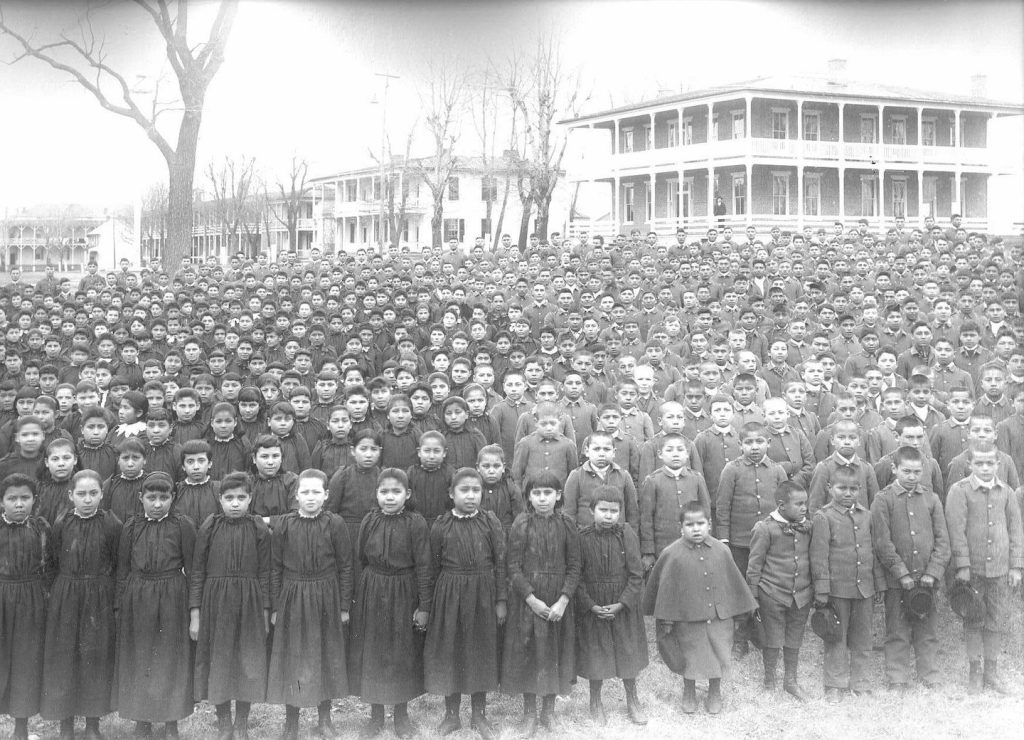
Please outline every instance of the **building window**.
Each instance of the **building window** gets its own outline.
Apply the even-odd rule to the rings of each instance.
[[[653,134],[652,127],[649,125],[642,126],[644,147],[645,150],[650,150],[654,148],[653,141]]]
[[[631,223],[634,221],[634,217],[635,189],[633,184],[625,184],[623,187],[623,206],[624,222]]]
[[[821,184],[820,176],[816,174],[805,174],[804,185],[804,214],[808,216],[820,216]]]
[[[892,202],[891,201],[893,218],[906,218],[907,193],[907,180],[903,178],[893,178],[891,182]]]
[[[954,113],[950,121],[950,125],[948,131],[949,144],[948,145],[953,147],[958,146],[958,142],[956,140],[956,113]]]
[[[804,139],[810,141],[818,141],[821,139],[820,126],[820,111],[805,111],[803,115],[803,129]]]
[[[772,133],[771,138],[776,139],[789,139],[789,111],[783,108],[772,108]]]
[[[464,239],[465,235],[465,223],[464,219],[445,218],[443,222],[444,240],[449,241],[455,239],[461,243]]]
[[[357,192],[357,180],[349,180],[345,182],[345,198],[346,202],[354,202],[358,199]]]
[[[689,146],[693,144],[693,122],[692,118],[683,118],[682,141],[683,146]]]
[[[712,141],[718,141],[719,137],[719,117],[716,112],[712,117],[712,119],[709,140]]]
[[[679,146],[679,131],[678,122],[674,121],[669,121],[667,125],[667,147],[672,148]]]
[[[491,219],[487,218],[482,218],[481,220],[480,235],[485,237],[485,238],[491,235],[492,228],[491,223]]]
[[[347,242],[350,244],[354,244],[356,240],[356,222],[351,220],[348,224],[348,237]]]
[[[790,175],[789,173],[772,173],[772,199],[773,215],[788,215]]]
[[[892,144],[897,145],[907,145],[907,119],[904,115],[892,119],[892,127],[891,132]]]
[[[935,176],[924,176],[922,186],[923,198],[922,200],[928,210],[923,216],[930,215],[934,217],[937,211],[937,180]]]
[[[381,193],[381,180],[378,178],[374,178],[372,181],[372,196],[373,200],[380,200],[382,196]]]
[[[732,191],[733,213],[737,215],[742,215],[746,213],[746,175],[734,175],[732,179]]]
[[[456,177],[451,177],[448,181],[448,201],[459,201],[459,179]]]
[[[921,144],[925,146],[936,146],[937,142],[936,131],[936,119],[932,118],[924,118],[921,125],[922,137]]]
[[[680,215],[680,192],[679,181],[676,179],[667,180],[666,211],[670,218],[678,218]]]
[[[497,198],[498,187],[496,178],[492,176],[485,176],[481,178],[481,200],[484,202],[495,202]]]
[[[877,143],[877,116],[873,114],[862,114],[860,118],[860,139],[861,143]]]
[[[736,139],[741,138],[745,138],[746,134],[745,123],[745,114],[743,110],[732,111],[732,138]]]
[[[861,176],[861,217],[874,217],[878,215],[878,182],[876,176]]]
[[[692,178],[685,178],[682,183],[679,194],[679,209],[683,218],[689,218],[692,213],[692,195],[693,187]]]
[[[622,131],[623,136],[622,149],[623,153],[629,153],[634,151],[634,130],[631,128],[627,128]]]

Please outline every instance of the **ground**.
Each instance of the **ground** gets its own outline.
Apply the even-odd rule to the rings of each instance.
[[[1003,698],[988,692],[974,698],[965,695],[966,672],[961,623],[940,598],[940,662],[948,678],[943,688],[933,691],[916,688],[903,697],[885,691],[882,653],[874,653],[873,674],[878,689],[871,697],[849,697],[835,707],[822,700],[821,673],[821,641],[808,629],[802,652],[801,683],[813,700],[802,706],[781,692],[767,696],[761,689],[761,660],[755,651],[734,666],[733,676],[722,683],[726,711],[714,718],[701,710],[693,717],[680,713],[681,680],[669,672],[657,657],[652,641],[652,665],[641,675],[639,691],[651,721],[644,729],[631,724],[626,720],[621,682],[608,682],[604,695],[609,724],[604,729],[593,726],[588,715],[588,686],[581,680],[568,698],[558,700],[556,732],[560,739],[615,740],[628,737],[671,738],[697,733],[718,738],[739,738],[781,736],[792,738],[985,738],[991,740],[1022,737],[1024,730],[1024,603],[1017,593],[1012,623],[1000,667],[1017,694]],[[503,740],[517,738],[516,727],[521,710],[520,698],[492,695],[488,713]],[[334,716],[337,729],[346,737],[354,737],[368,716],[368,707],[353,699],[336,701]],[[260,705],[253,708],[251,727],[254,740],[278,738],[284,718],[282,707]],[[411,703],[410,713],[423,738],[435,736],[432,729],[443,713],[443,699],[430,696]],[[182,735],[193,738],[216,737],[213,707],[202,702],[191,717],[181,723]],[[102,729],[109,739],[131,737],[132,724],[113,715],[103,721]],[[44,739],[57,737],[57,723],[32,719],[29,732]],[[302,713],[300,738],[313,737],[317,711],[309,708]],[[469,729],[469,697],[463,702],[463,730],[451,736],[452,740],[469,740],[477,735]],[[875,609],[875,643],[880,646],[884,632],[881,606]],[[10,732],[11,723],[6,718],[0,722],[0,736]],[[384,738],[394,738],[389,720]]]

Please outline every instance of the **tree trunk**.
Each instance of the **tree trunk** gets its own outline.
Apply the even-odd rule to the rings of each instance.
[[[440,192],[440,197],[435,197],[433,201],[433,208],[431,220],[431,232],[432,246],[436,248],[441,246],[443,242],[443,187]]]
[[[185,94],[186,111],[180,125],[177,146],[173,157],[167,159],[169,175],[168,202],[169,219],[168,237],[161,261],[164,270],[171,274],[179,269],[182,258],[191,255],[191,245],[193,210],[193,191],[197,145],[201,123],[202,100],[193,101]]]
[[[536,219],[534,227],[534,231],[543,243],[547,240],[548,230],[548,224],[550,213],[550,208],[551,194],[546,194],[536,201],[537,213]]]
[[[520,252],[525,253],[529,237],[529,225],[533,203],[532,198],[527,198],[522,204],[523,209],[522,211],[519,232],[519,238],[518,245]]]
[[[494,239],[492,246],[492,250],[496,249],[497,244],[501,238],[503,227],[503,223],[506,211],[509,195],[510,177],[506,176],[503,191],[503,196],[497,221],[493,229]]]

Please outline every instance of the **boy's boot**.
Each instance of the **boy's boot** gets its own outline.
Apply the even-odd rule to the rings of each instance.
[[[971,660],[969,668],[968,694],[973,695],[981,694],[983,687],[983,683],[982,664],[980,660]]]
[[[100,731],[100,717],[87,717],[85,731],[83,737],[84,740],[106,740]]]
[[[152,723],[148,722],[136,721],[133,731],[133,738],[148,738],[152,736]],[[17,723],[16,725],[16,733],[17,731]]]
[[[991,659],[986,659],[984,663],[984,675],[983,680],[984,686],[1002,695],[1010,695],[1012,692],[1010,688],[1005,682],[998,672],[997,659],[993,658]]]
[[[416,733],[416,727],[411,721],[408,712],[408,703],[401,703],[394,706],[394,713],[393,720],[395,733],[397,737],[405,739],[414,737]],[[381,705],[381,710],[383,715],[383,705]]]
[[[496,732],[486,717],[486,692],[474,692],[471,696],[471,728],[477,731],[477,732],[483,740],[491,740],[496,736]]]
[[[784,670],[784,681],[783,686],[784,690],[800,702],[805,702],[809,699],[798,684],[799,652],[799,648],[783,648]]]
[[[461,694],[453,694],[445,696],[445,714],[443,719],[436,729],[438,734],[444,736],[448,735],[461,729],[461,723],[459,713],[461,702]]]
[[[74,717],[63,719],[60,721],[59,740],[74,740]]]
[[[383,704],[371,704],[371,717],[369,721],[360,731],[360,737],[366,739],[375,737],[383,731],[385,722],[385,708]],[[396,726],[397,724],[397,710],[396,712]]]
[[[178,725],[177,721],[173,721],[169,722],[165,722],[164,725],[163,737],[167,740],[178,740],[179,736],[178,729]]]
[[[762,655],[764,671],[764,680],[763,685],[765,690],[770,691],[776,690],[777,686],[777,669],[780,651],[778,648],[763,648]]]
[[[331,700],[324,700],[319,703],[317,707],[318,711],[318,716],[317,735],[328,740],[333,740],[338,737],[331,718]]]
[[[286,719],[282,735],[280,740],[297,740],[298,735],[299,713],[299,707],[286,704]]]
[[[234,740],[249,740],[248,731],[248,721],[251,703],[238,700],[236,700],[235,705],[234,736]]]
[[[723,704],[720,687],[721,685],[721,679],[709,679],[709,689],[706,701],[706,706],[708,713],[714,715],[719,714],[722,710]]]
[[[603,726],[607,724],[607,720],[602,701],[601,693],[602,689],[603,681],[599,680],[590,680],[590,714],[593,721],[598,725]]]
[[[217,721],[218,740],[233,740],[234,734],[234,730],[232,721],[230,701],[215,705]]]
[[[553,728],[554,724],[554,715],[556,695],[554,694],[543,695],[539,720],[542,727],[549,730]]]
[[[11,736],[12,740],[27,740],[28,736],[28,731],[27,727],[28,723],[28,718],[15,718],[14,729]]]
[[[628,717],[632,723],[640,725],[645,725],[648,721],[637,694],[637,690],[636,679],[623,679],[623,683],[626,697]]]
[[[691,714],[695,713],[697,710],[696,688],[694,680],[684,680],[684,689],[681,708],[684,713]]]
[[[537,717],[536,694],[523,694],[523,716],[519,730],[519,736],[522,738],[531,738],[536,735],[538,723]]]

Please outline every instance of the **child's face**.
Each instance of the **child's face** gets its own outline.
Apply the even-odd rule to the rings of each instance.
[[[702,512],[690,512],[685,514],[682,524],[682,528],[683,536],[688,543],[695,544],[703,543],[710,533],[710,523],[707,516]]]
[[[616,394],[616,399],[620,407],[626,409],[630,409],[634,407],[638,396],[638,392],[636,388],[632,386],[627,386],[620,388]]]
[[[745,406],[753,402],[756,395],[756,388],[753,384],[745,382],[739,382],[734,387],[734,398],[741,404]]]
[[[75,512],[82,518],[89,518],[97,512],[102,498],[102,488],[100,483],[95,477],[86,477],[79,480],[69,494]]]
[[[970,440],[974,441],[995,442],[995,429],[992,420],[988,419],[979,419],[970,421],[969,431],[968,435]]]
[[[87,445],[93,446],[97,446],[103,443],[108,433],[108,426],[105,420],[101,418],[90,418],[82,425],[82,438]]]
[[[138,421],[139,412],[128,400],[122,400],[118,407],[118,421],[122,424],[130,424]]]
[[[39,452],[43,444],[45,435],[43,429],[37,424],[27,424],[17,432],[16,438],[21,451],[24,456],[33,457]]]
[[[173,496],[171,492],[160,491],[156,490],[146,490],[139,494],[145,516],[151,519],[161,519],[169,513],[173,500]]]
[[[255,466],[259,474],[266,478],[272,477],[277,474],[280,468],[282,460],[282,452],[279,446],[272,447],[261,447],[256,450],[254,454],[254,460]]]
[[[968,419],[973,410],[974,403],[967,392],[952,392],[947,402],[947,404],[953,418],[960,422]]]
[[[600,469],[606,468],[610,465],[614,458],[614,446],[611,440],[607,436],[601,435],[595,435],[590,439],[587,450],[587,457],[593,467]]]
[[[252,421],[256,419],[259,413],[260,405],[258,401],[239,401],[238,405],[240,417],[245,421]]]
[[[308,477],[299,479],[296,494],[299,511],[308,516],[314,516],[320,512],[327,499],[327,492],[323,482],[316,478]]]
[[[236,426],[236,420],[233,414],[223,411],[216,413],[211,421],[211,427],[217,439],[226,440],[231,438],[234,433]]]
[[[906,413],[905,404],[903,399],[899,394],[891,393],[886,395],[881,404],[883,412],[887,418],[896,419],[902,416]]]
[[[465,396],[469,412],[469,416],[473,418],[478,418],[482,417],[486,409],[487,398],[484,394],[478,391],[474,391]]]
[[[545,439],[553,439],[558,433],[559,421],[557,417],[551,416],[545,416],[538,419],[537,424],[538,431],[541,437]]]
[[[594,503],[593,512],[595,526],[600,529],[606,529],[615,525],[619,521],[621,505],[617,502],[601,501],[600,500]]]
[[[494,454],[484,454],[478,462],[477,469],[486,484],[493,486],[499,482],[504,473],[504,464],[501,458]]]
[[[899,436],[897,442],[897,447],[912,447],[916,449],[924,449],[926,437],[925,431],[923,426],[907,426]]]
[[[363,420],[368,410],[369,403],[367,397],[357,394],[355,394],[346,399],[345,405],[349,412],[350,417],[354,420]]]
[[[734,411],[731,403],[719,401],[713,404],[710,410],[710,414],[713,422],[717,427],[724,428],[730,424]]]
[[[260,387],[260,391],[265,401],[268,405],[274,402],[280,398],[280,390],[277,385],[268,383]]]
[[[832,443],[834,448],[841,455],[845,457],[849,457],[855,453],[859,444],[859,439],[857,431],[843,428],[835,430],[832,437]]]
[[[1005,387],[1005,376],[1001,369],[990,369],[983,372],[980,379],[980,384],[984,392],[989,398],[996,399],[1003,395]]]
[[[357,465],[363,469],[368,469],[376,465],[379,459],[381,450],[379,446],[371,439],[361,439],[353,450],[353,457]]]
[[[50,474],[54,480],[62,481],[70,478],[74,472],[75,465],[77,461],[76,455],[70,447],[62,446],[58,446],[50,451],[46,456],[45,463]]]
[[[685,441],[681,439],[670,439],[663,442],[660,452],[660,457],[664,465],[671,470],[679,470],[687,464],[688,460],[688,450]]]
[[[166,420],[149,420],[146,424],[146,433],[149,443],[154,446],[160,445],[166,442],[170,435],[171,427],[170,423]]]
[[[34,502],[34,497],[30,489],[26,486],[11,486],[4,491],[2,501],[3,515],[10,521],[14,523],[22,523],[30,516]]]
[[[231,488],[220,492],[220,502],[221,508],[226,517],[230,519],[237,519],[245,516],[248,512],[251,501],[251,494],[244,488]]]
[[[295,421],[292,415],[285,413],[273,413],[268,422],[268,426],[271,432],[278,436],[285,436],[290,433],[294,425]]]
[[[843,508],[849,508],[856,502],[860,488],[856,482],[844,481],[832,483],[831,490],[832,500],[839,506]]]
[[[996,472],[998,461],[996,451],[984,453],[974,453],[971,460],[970,467],[972,474],[985,483],[994,479]]]
[[[789,386],[785,391],[784,395],[789,405],[798,410],[803,409],[807,395],[806,388],[801,384]]]
[[[558,489],[549,487],[535,486],[530,490],[529,497],[529,501],[535,512],[540,515],[547,516],[553,513],[557,502],[561,497],[561,493]]]
[[[295,418],[301,420],[308,419],[311,409],[312,402],[309,396],[305,395],[293,395],[288,399],[292,405],[295,412]]]
[[[377,502],[379,506],[384,514],[395,514],[402,510],[408,498],[408,491],[404,485],[396,478],[385,478],[379,482],[376,493]]]
[[[921,480],[923,469],[923,463],[920,461],[915,461],[903,460],[893,466],[894,475],[898,483],[905,489],[909,491],[913,491]]]
[[[444,412],[444,421],[449,428],[456,431],[461,430],[464,426],[468,416],[466,410],[456,404],[451,404]]]
[[[789,521],[796,522],[801,521],[806,518],[808,495],[805,491],[799,490],[791,493],[788,500],[784,503],[779,505],[779,512],[783,517]]]
[[[332,436],[335,440],[347,438],[352,426],[347,410],[339,410],[333,412],[328,421],[328,428]]]
[[[127,451],[119,454],[118,461],[119,472],[126,478],[135,478],[142,473],[144,462],[144,456],[134,451]]]
[[[206,453],[188,454],[184,456],[182,466],[188,480],[194,483],[203,481],[207,476],[210,466],[210,461]]]
[[[429,437],[421,442],[418,448],[418,457],[422,466],[426,469],[431,470],[435,470],[439,468],[444,461],[445,453],[445,447],[440,441],[432,437]]]
[[[451,495],[455,512],[463,516],[470,515],[478,510],[482,496],[482,488],[481,481],[475,477],[467,476],[459,479],[452,488]]]
[[[55,418],[55,410],[44,404],[37,404],[33,409],[33,414],[39,419],[44,430],[49,431],[54,428]]]
[[[408,427],[412,419],[412,410],[410,405],[397,402],[388,410],[388,419],[394,429],[403,430]]]
[[[194,398],[185,396],[179,399],[174,402],[174,409],[176,417],[179,421],[186,422],[191,421],[195,416],[198,410],[198,404]]]
[[[759,462],[764,459],[768,446],[768,440],[763,434],[757,433],[747,433],[741,441],[742,452],[746,458],[754,462]]]

